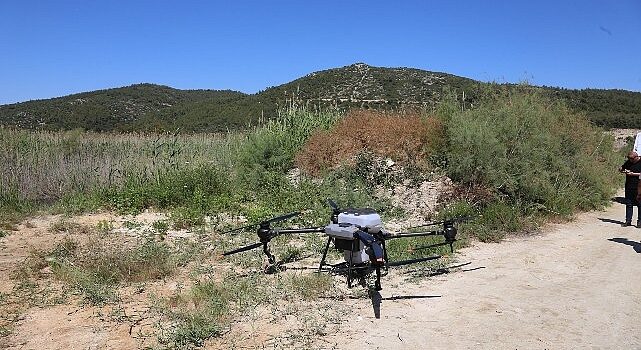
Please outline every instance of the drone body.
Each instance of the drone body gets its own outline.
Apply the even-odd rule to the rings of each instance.
[[[343,250],[345,262],[355,264],[361,264],[370,261],[370,254],[366,251],[367,247],[367,243],[358,238],[364,234],[371,233],[378,234],[382,229],[382,221],[379,214],[375,210],[368,208],[349,208],[342,212],[338,216],[338,223],[331,223],[325,227],[325,233],[329,238],[334,240],[336,249]]]
[[[353,278],[365,276],[373,271],[376,272],[375,290],[381,290],[380,278],[382,269],[436,259],[442,256],[435,255],[414,259],[390,262],[387,255],[386,241],[392,239],[425,236],[444,236],[444,242],[418,248],[414,250],[427,249],[448,244],[452,251],[456,236],[457,230],[454,224],[468,219],[461,218],[425,225],[430,226],[443,225],[442,229],[413,233],[400,233],[392,234],[384,230],[380,215],[372,208],[349,208],[342,211],[332,200],[328,201],[333,210],[330,224],[319,227],[288,229],[270,229],[270,224],[288,219],[301,213],[296,212],[288,214],[259,223],[257,232],[260,242],[223,253],[226,256],[257,248],[262,246],[271,266],[276,264],[275,257],[270,253],[268,243],[274,238],[282,234],[323,233],[328,237],[317,272],[325,271],[331,273],[347,273],[347,286],[351,288]],[[335,249],[343,251],[344,262],[336,264],[326,264],[327,253],[333,241]],[[250,225],[232,231],[248,228],[257,225]]]

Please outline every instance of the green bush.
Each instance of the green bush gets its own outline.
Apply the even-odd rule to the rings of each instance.
[[[295,153],[300,150],[312,133],[320,129],[327,129],[333,125],[340,116],[339,111],[330,109],[321,111],[313,110],[303,107],[293,107],[280,113],[279,117],[271,120],[249,133],[245,141],[241,145],[238,151],[238,164],[250,169],[255,169],[257,166],[264,169],[271,169],[286,171],[292,166]]]
[[[486,214],[497,218],[485,222],[492,227],[497,225],[508,231],[518,230],[520,226],[515,216],[541,214],[568,215],[577,210],[593,209],[605,203],[611,196],[618,180],[612,173],[617,164],[611,138],[592,126],[585,118],[570,111],[565,105],[548,99],[528,87],[522,87],[512,92],[486,97],[478,107],[463,111],[445,108],[446,131],[448,136],[447,164],[446,169],[449,176],[455,181],[473,188],[478,187],[489,189],[493,195],[486,209]]]
[[[202,166],[195,169],[182,170],[169,172],[160,176],[156,181],[144,180],[133,178],[129,179],[123,188],[114,190],[109,196],[112,207],[122,214],[136,213],[145,208],[153,207],[163,209],[181,206],[188,206],[205,210],[214,199],[229,192],[227,174],[215,166]]]

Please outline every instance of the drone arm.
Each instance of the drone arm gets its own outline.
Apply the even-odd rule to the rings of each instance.
[[[325,232],[325,228],[324,226],[322,227],[305,228],[293,229],[276,229],[272,230],[272,231],[276,237],[276,235],[287,234],[310,233],[321,233]]]
[[[260,247],[263,243],[261,242],[259,242],[254,244],[239,248],[231,251],[225,252],[224,251],[223,256],[233,255],[234,254],[246,251]]]
[[[432,236],[443,235],[443,231],[439,230],[438,230],[433,231],[419,232],[414,233],[404,232],[393,234],[394,235],[385,236],[385,240],[400,238],[416,237],[427,236]]]

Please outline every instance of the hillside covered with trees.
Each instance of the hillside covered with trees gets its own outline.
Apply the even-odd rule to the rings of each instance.
[[[95,131],[160,131],[177,130],[199,132],[213,132],[245,128],[276,116],[281,109],[292,103],[300,103],[315,106],[331,105],[346,109],[351,108],[382,109],[419,108],[433,110],[442,99],[444,91],[454,92],[463,103],[472,105],[479,100],[482,91],[487,91],[488,86],[500,89],[510,89],[515,85],[505,84],[489,84],[449,74],[409,68],[390,68],[374,67],[361,63],[353,65],[316,72],[279,86],[268,88],[256,94],[249,94],[228,90],[181,90],[153,84],[137,84],[132,86],[75,94],[63,97],[4,105],[0,106],[0,125],[15,126],[28,129],[63,130],[80,128]],[[546,93],[562,99],[575,111],[585,113],[595,124],[607,127],[641,128],[641,93],[622,90],[604,90],[592,89],[576,90],[548,87],[541,87]]]

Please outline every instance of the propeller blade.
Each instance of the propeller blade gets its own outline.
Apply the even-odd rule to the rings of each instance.
[[[253,249],[257,248],[263,245],[262,241],[254,244],[239,248],[228,252],[224,252],[223,255],[224,256],[232,255],[238,253]]]
[[[262,225],[269,224],[286,220],[299,215],[302,214],[299,212],[293,212],[287,214],[269,219],[264,221],[260,223]]]
[[[221,234],[225,234],[234,232],[243,230],[257,226],[257,224],[250,224],[252,225],[248,225],[237,228],[230,230],[222,232]]]
[[[337,204],[330,198],[328,198],[327,201],[330,206],[333,210],[338,211],[340,210]]]
[[[436,222],[428,223],[422,225],[414,226],[407,229],[409,230],[419,228],[444,224],[449,222],[456,223],[465,222],[470,220],[473,218],[470,216],[465,216],[463,217],[462,217],[440,221]]]
[[[243,230],[258,226],[268,225],[272,223],[281,221],[286,220],[292,217],[300,215],[300,212],[293,212],[280,216],[276,217],[257,223],[244,226],[223,232],[220,234],[225,234]]]

